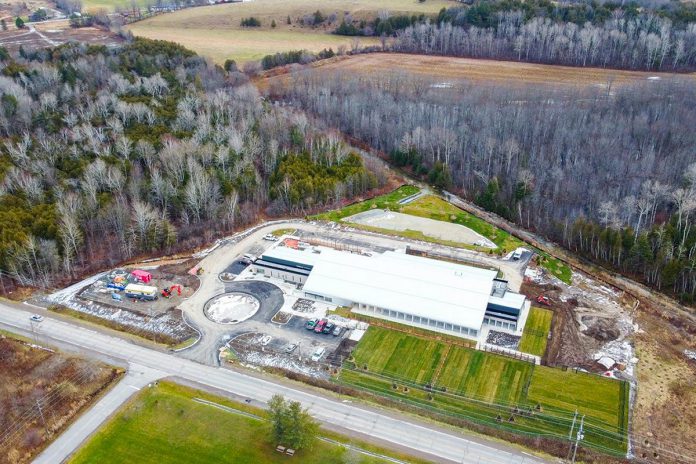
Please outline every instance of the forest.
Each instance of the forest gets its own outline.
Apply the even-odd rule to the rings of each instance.
[[[0,265],[0,271],[22,285],[45,286],[146,253],[174,251],[200,245],[236,227],[256,220],[259,215],[306,211],[340,202],[379,185],[385,179],[377,166],[369,166],[334,134],[314,128],[303,113],[269,105],[240,72],[227,72],[182,47],[166,42],[138,39],[117,48],[72,44],[10,56],[4,49],[0,56]]]
[[[635,16],[626,15],[623,10],[615,10],[609,18],[596,24],[589,21],[583,24],[540,16],[527,17],[523,10],[495,13],[495,25],[479,27],[466,23],[466,13],[463,25],[456,25],[457,21],[433,23],[429,22],[415,24],[397,32],[397,37],[391,48],[395,51],[479,58],[487,58],[582,66],[653,70],[696,70],[696,22],[674,23],[670,19],[650,13],[642,13]],[[479,20],[483,25],[492,22]]]
[[[597,262],[625,273],[654,287],[677,295],[684,301],[693,301],[696,291],[696,160],[694,149],[696,145],[696,84],[692,79],[650,80],[631,84],[579,87],[513,87],[462,82],[452,89],[443,88],[436,82],[404,74],[367,78],[316,70],[307,71],[286,87],[274,91],[335,127],[390,155],[392,162],[444,189],[450,189],[528,229],[534,230]]]

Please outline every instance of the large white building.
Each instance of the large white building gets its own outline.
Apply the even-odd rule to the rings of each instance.
[[[484,325],[515,331],[526,303],[524,296],[507,290],[507,282],[497,279],[496,271],[415,256],[393,251],[368,256],[321,247],[302,247],[292,248],[281,244],[269,250],[253,263],[254,272],[296,283],[306,297],[348,307],[354,312],[469,338],[477,338]]]

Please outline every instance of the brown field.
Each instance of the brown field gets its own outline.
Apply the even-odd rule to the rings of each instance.
[[[345,71],[351,74],[382,75],[387,71],[391,73],[398,72],[410,73],[419,76],[443,79],[443,83],[452,84],[459,80],[467,80],[482,83],[507,83],[512,82],[543,85],[553,84],[586,85],[606,85],[610,80],[615,84],[645,80],[652,76],[667,79],[677,74],[618,70],[597,68],[584,68],[516,62],[392,53],[374,53],[359,55],[314,64],[322,69],[330,70]],[[696,78],[696,72],[688,75]]]
[[[637,366],[638,387],[633,414],[633,427],[636,455],[654,462],[677,463],[691,463],[696,455],[696,429],[693,425],[696,421],[696,361],[689,361],[684,354],[685,349],[696,350],[696,338],[685,331],[674,327],[651,314],[639,312],[637,321],[644,332],[637,335],[635,341],[636,355],[639,359]],[[688,461],[685,457],[692,457]]]
[[[84,42],[90,44],[109,45],[123,42],[118,36],[107,30],[92,27],[80,28],[71,28],[67,19],[63,21],[53,21],[39,24],[19,30],[12,25],[7,31],[0,31],[0,45],[16,53],[21,45],[28,50],[57,46],[70,41]]]
[[[224,4],[186,9],[153,17],[127,26],[135,35],[155,39],[174,41],[220,63],[230,58],[240,63],[261,59],[267,54],[301,49],[317,52],[325,48],[331,48],[335,51],[342,46],[350,50],[353,37],[339,36],[330,34],[340,23],[346,13],[350,13],[354,20],[374,18],[380,10],[386,10],[393,14],[436,14],[441,8],[455,5],[454,0],[427,0],[421,3],[416,0],[381,0],[377,2],[370,0],[295,0],[255,0],[249,2]],[[325,23],[318,27],[304,27],[299,22],[304,15],[311,14],[319,9],[324,16],[336,14],[334,23]],[[253,16],[261,21],[261,28],[245,28],[240,25],[241,19]],[[379,40],[374,37],[361,37],[361,46],[378,44]],[[276,22],[276,28],[271,27],[272,21]],[[286,24],[289,16],[292,24]]]
[[[34,346],[27,340],[14,339],[0,332],[0,464],[20,464],[28,462],[54,438],[65,429],[73,418],[92,403],[103,390],[119,377],[119,372],[108,366]],[[41,405],[45,424],[38,411],[37,402]]]

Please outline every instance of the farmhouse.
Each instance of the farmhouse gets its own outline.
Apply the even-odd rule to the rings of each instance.
[[[353,312],[468,338],[477,338],[484,326],[516,331],[519,319],[526,307],[525,296],[507,290],[507,282],[496,278],[496,271],[415,256],[393,251],[372,255],[345,252],[323,247],[302,246],[292,247],[280,245],[265,252],[253,265],[253,272],[295,283],[301,288],[305,297],[351,308]]]

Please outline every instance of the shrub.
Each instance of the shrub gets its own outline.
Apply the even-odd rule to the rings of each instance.
[[[241,21],[241,26],[244,27],[258,27],[262,26],[260,20],[254,17],[251,17],[247,18],[243,18]]]

